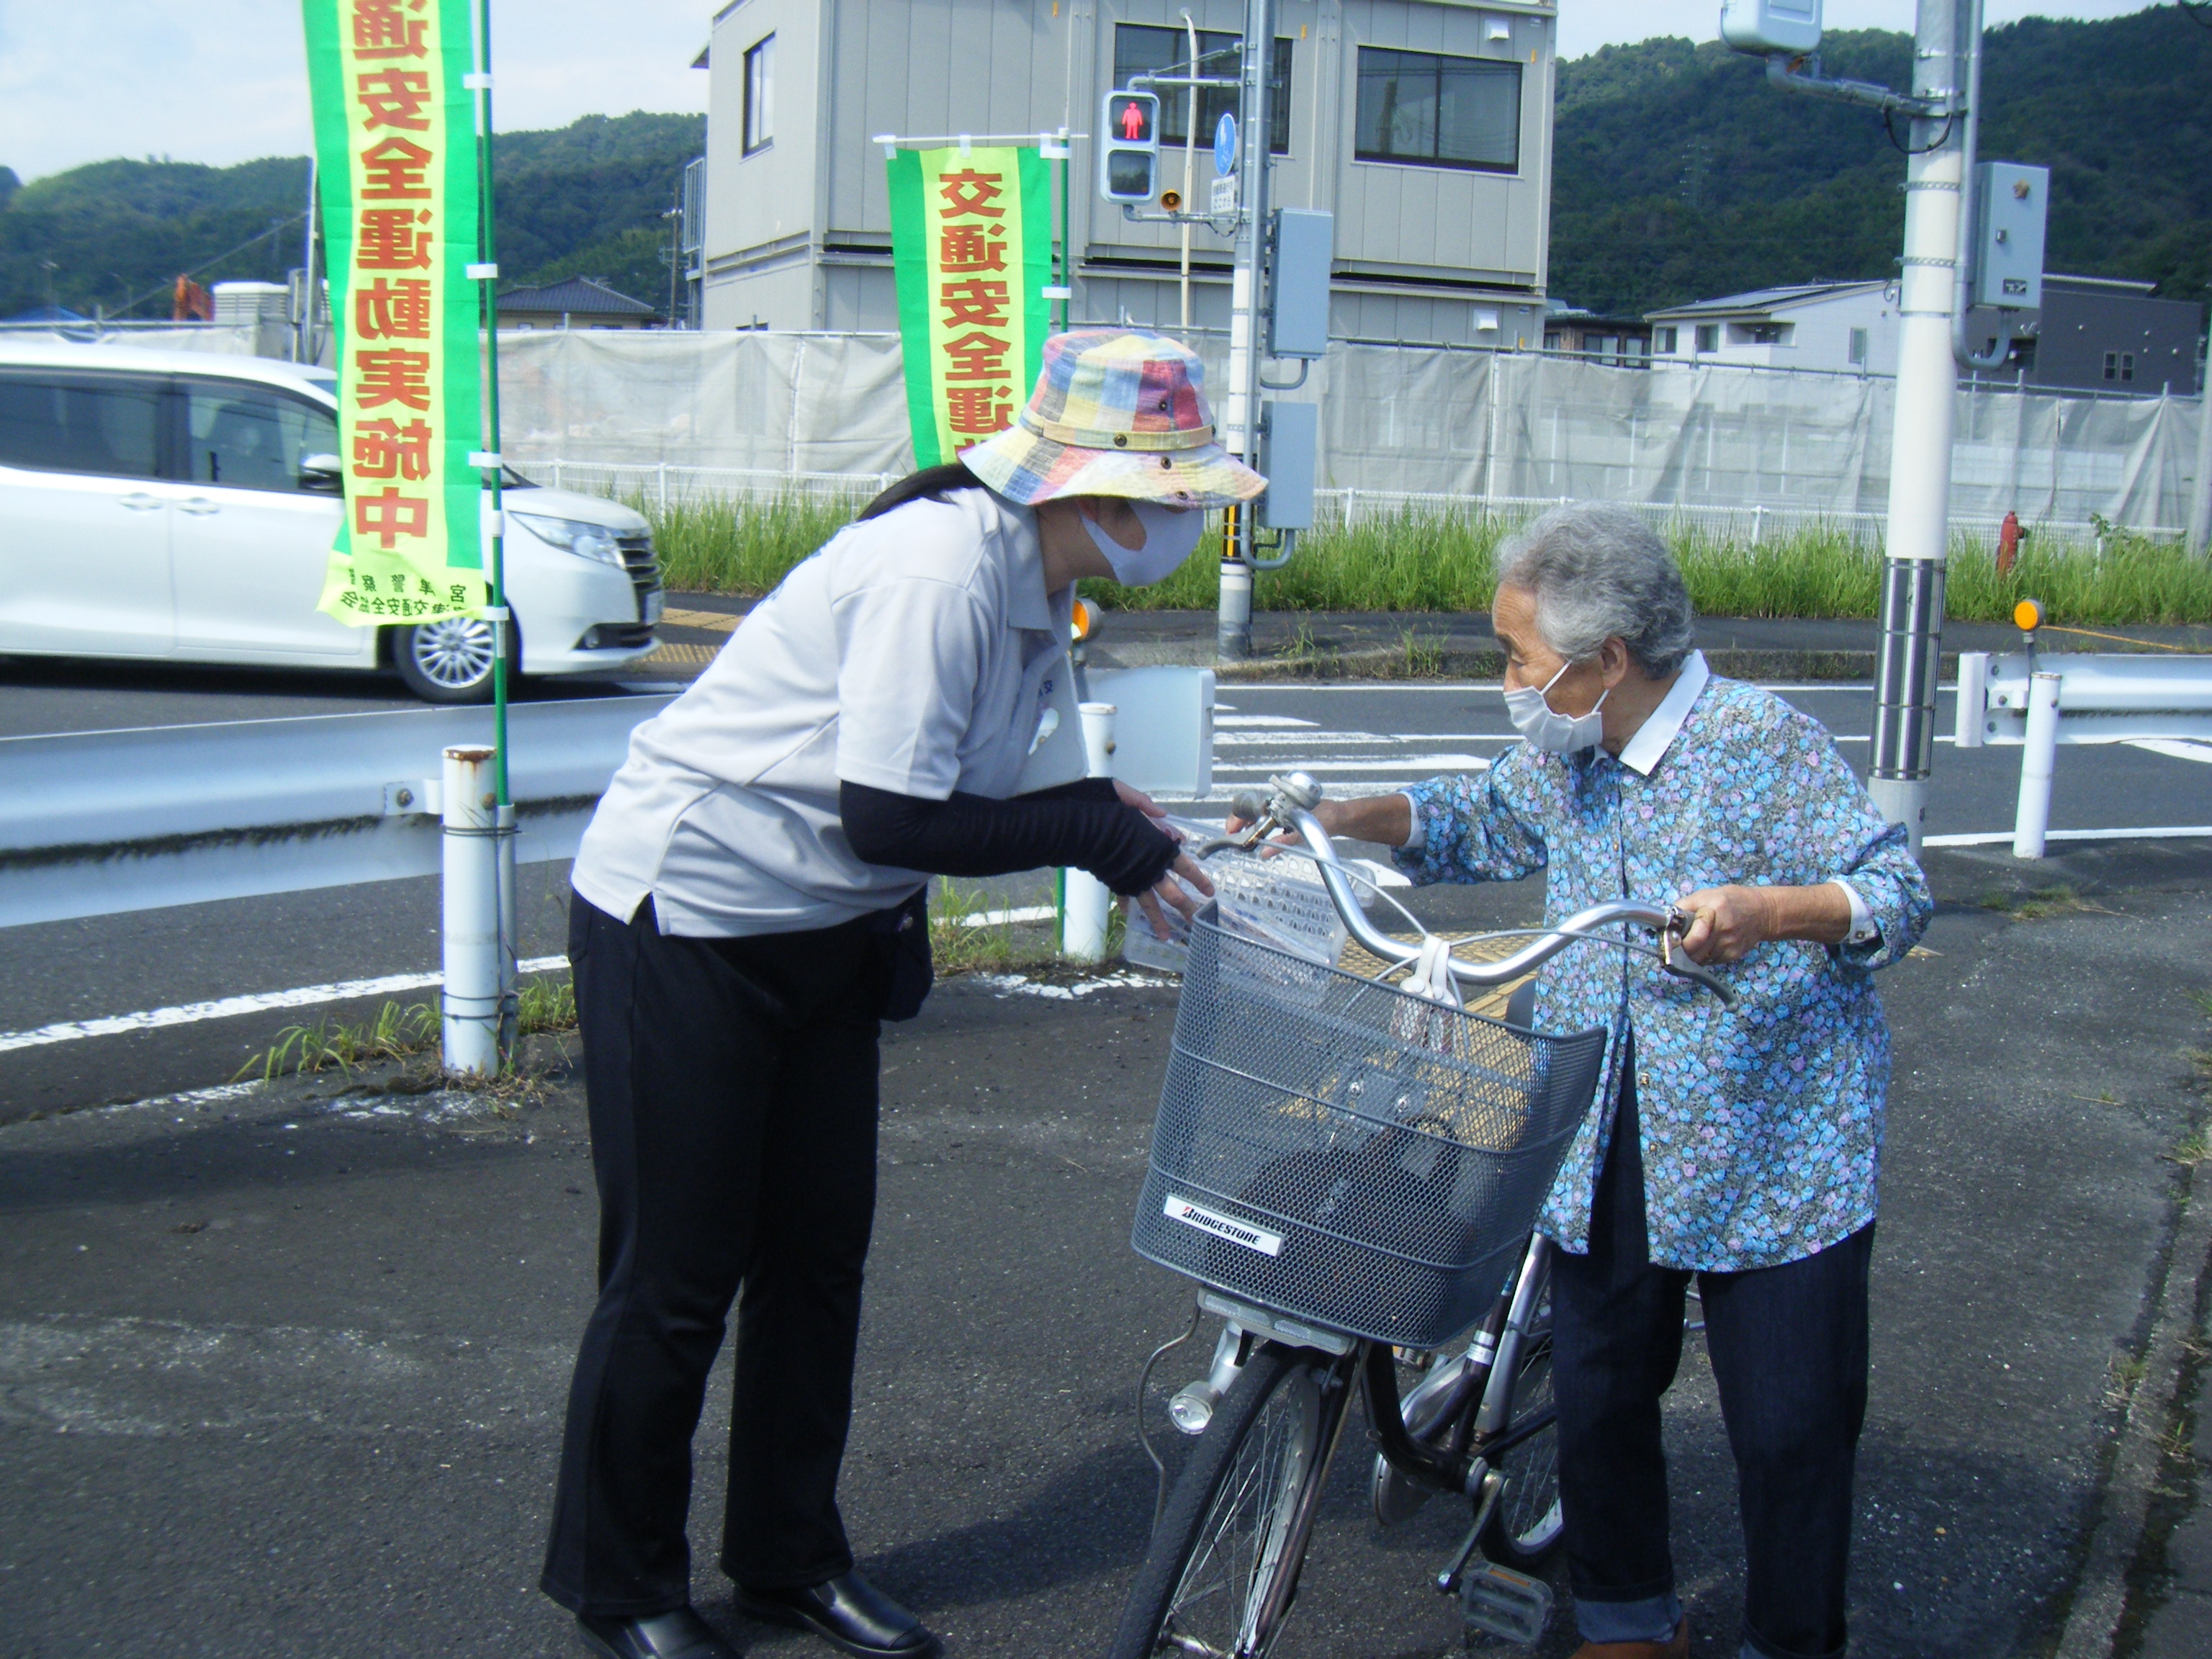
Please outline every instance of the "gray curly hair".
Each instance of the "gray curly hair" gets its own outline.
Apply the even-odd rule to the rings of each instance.
[[[1534,598],[1537,630],[1552,649],[1571,662],[1595,656],[1607,638],[1619,637],[1644,672],[1656,679],[1674,672],[1694,647],[1693,612],[1685,583],[1671,552],[1646,521],[1631,508],[1608,503],[1577,502],[1552,509],[1505,542],[1499,552],[1498,583],[1525,590]]]

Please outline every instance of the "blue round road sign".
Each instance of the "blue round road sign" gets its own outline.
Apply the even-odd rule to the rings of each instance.
[[[1237,124],[1233,113],[1224,112],[1218,123],[1213,142],[1213,160],[1216,175],[1227,177],[1236,170],[1237,156]]]

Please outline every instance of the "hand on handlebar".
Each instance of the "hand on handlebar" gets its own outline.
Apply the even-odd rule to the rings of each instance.
[[[1770,937],[1765,897],[1759,889],[1736,885],[1698,890],[1676,901],[1676,908],[1689,918],[1690,924],[1675,947],[1696,963],[1733,963],[1740,960]]]

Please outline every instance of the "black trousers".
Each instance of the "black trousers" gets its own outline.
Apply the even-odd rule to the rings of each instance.
[[[881,937],[865,924],[730,940],[662,936],[649,900],[625,923],[572,895],[570,939],[599,1205],[599,1299],[584,1335],[572,1382],[557,1493],[541,1588],[572,1611],[611,1616],[650,1616],[690,1601],[690,1445],[732,1301],[738,1297],[735,1388],[721,1566],[741,1583],[765,1589],[821,1583],[853,1565],[835,1496],[849,1419],[863,1276],[876,1196],[878,1019],[888,973]]]
[[[1875,1227],[1873,1224],[1816,1255],[1772,1268],[1698,1274],[1707,1346],[1735,1465],[1747,1563],[1744,1647],[1769,1659],[1824,1659],[1844,1653],[1854,1459],[1867,1401],[1869,1271]],[[1660,1401],[1678,1370],[1688,1272],[1652,1267],[1649,1260],[1632,1049],[1626,1064],[1615,1127],[1598,1187],[1587,1255],[1554,1255],[1554,1364],[1565,1539],[1581,1632],[1586,1641],[1663,1640],[1680,1616],[1671,1557]]]

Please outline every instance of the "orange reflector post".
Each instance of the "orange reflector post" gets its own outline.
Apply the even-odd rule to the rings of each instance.
[[[1071,633],[1072,640],[1079,642],[1088,640],[1094,629],[1096,620],[1094,611],[1088,602],[1079,597],[1073,602]]]
[[[2022,599],[2014,607],[2013,618],[2016,626],[2024,632],[2034,632],[2044,623],[2044,610],[2039,602],[2033,599]]]

